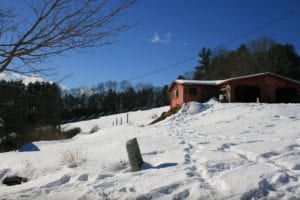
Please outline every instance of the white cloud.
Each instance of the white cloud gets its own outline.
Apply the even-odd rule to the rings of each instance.
[[[150,40],[151,43],[167,43],[171,42],[171,33],[169,32],[168,31],[165,35],[161,36],[156,32],[155,31],[151,39]]]
[[[159,43],[161,40],[157,32],[155,32],[153,36],[150,40],[152,43]]]

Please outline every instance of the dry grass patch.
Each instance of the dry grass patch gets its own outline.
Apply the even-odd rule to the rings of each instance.
[[[96,124],[95,126],[94,126],[90,129],[89,133],[92,134],[96,132],[100,129]]]
[[[69,167],[70,168],[74,168],[76,167],[80,164],[85,161],[87,156],[86,152],[80,149],[72,149],[70,150],[66,150],[63,152],[62,153],[62,159],[63,163]]]
[[[178,106],[176,107],[175,107],[166,112],[163,112],[160,117],[159,117],[153,121],[148,125],[151,125],[157,123],[161,121],[174,114],[175,114],[180,110],[182,106]]]

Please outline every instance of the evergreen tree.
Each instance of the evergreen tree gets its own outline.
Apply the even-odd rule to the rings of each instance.
[[[198,65],[196,67],[196,71],[194,75],[194,79],[202,79],[202,75],[210,72],[210,67],[211,57],[212,53],[210,49],[205,49],[207,48],[203,47],[198,55],[199,55],[200,59],[198,62]]]

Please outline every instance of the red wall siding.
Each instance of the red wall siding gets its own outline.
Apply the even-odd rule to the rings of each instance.
[[[173,108],[177,106],[182,104],[183,102],[184,97],[183,93],[184,89],[183,91],[183,85],[181,84],[176,83],[174,84],[173,84],[170,90],[170,104],[171,108]],[[174,97],[174,91],[177,89],[179,93],[178,97]]]
[[[184,103],[190,102],[193,101],[201,102],[202,93],[202,89],[201,86],[197,85],[185,85],[184,88],[185,92],[184,95],[185,95],[184,99]],[[190,95],[189,92],[189,88],[196,88],[197,92],[197,95]]]
[[[208,99],[204,99],[203,97],[204,93],[207,93],[211,95],[212,96],[217,93],[218,89],[215,85],[215,88],[214,86],[196,85],[184,85],[176,83],[174,84],[173,84],[170,90],[170,104],[171,108],[173,108],[184,103],[191,102],[191,101],[202,102],[209,100],[209,97]],[[195,95],[190,95],[189,90],[189,88],[196,88],[197,92],[197,94]],[[177,88],[179,92],[179,95],[176,99],[174,96],[174,92]]]
[[[257,86],[261,91],[261,97],[260,101],[263,102],[272,103],[276,102],[276,95],[275,90],[276,92],[277,87],[287,87],[291,88],[295,87],[299,89],[300,87],[292,82],[288,81],[272,76],[262,76],[258,77],[254,77],[245,79],[229,81],[228,84],[230,85],[231,89],[231,102],[235,102],[235,90],[236,86],[241,85],[248,85]]]

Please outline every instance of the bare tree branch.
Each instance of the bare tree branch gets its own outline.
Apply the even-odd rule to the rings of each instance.
[[[30,7],[35,17],[33,21],[25,28],[22,24],[15,22],[16,18],[11,9],[5,9],[0,7],[0,74],[4,71],[11,71],[22,74],[39,73],[46,69],[36,69],[33,65],[39,63],[43,62],[48,58],[55,55],[62,54],[72,49],[77,50],[101,46],[113,43],[113,39],[121,32],[127,30],[130,26],[123,24],[117,24],[117,19],[131,6],[135,3],[135,0],[41,0],[36,0],[31,3]],[[12,68],[14,61],[17,61],[29,66],[22,69]],[[6,39],[11,37],[11,40]]]

